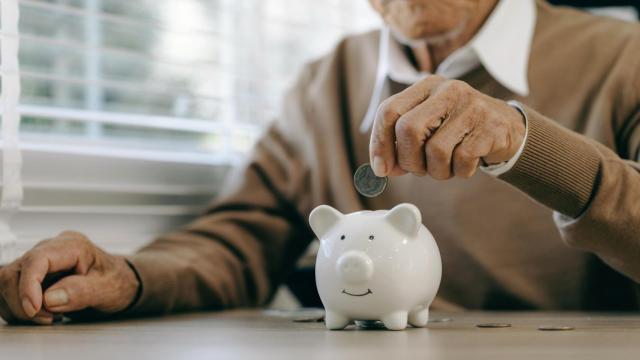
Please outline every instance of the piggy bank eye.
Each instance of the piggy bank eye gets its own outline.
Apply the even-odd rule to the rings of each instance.
[[[344,235],[343,235],[339,238],[342,240],[343,240],[347,237]]]
[[[370,235],[369,238],[369,240],[374,240],[374,235]]]

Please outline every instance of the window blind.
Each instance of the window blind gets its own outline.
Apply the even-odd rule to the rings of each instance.
[[[176,227],[198,214],[217,192],[228,169],[239,162],[274,115],[282,93],[304,62],[329,50],[345,33],[366,30],[379,24],[365,0],[138,0],[2,0],[0,32],[2,67],[2,202],[0,224],[0,252],[6,259],[11,257],[5,246],[17,238],[17,255],[38,241],[68,229],[81,231],[110,251],[131,252],[161,233]]]
[[[18,28],[19,10],[17,4],[13,1],[1,1],[0,6],[0,29],[3,35],[0,45],[0,66],[2,93],[1,104],[3,109],[2,120],[2,179],[3,189],[0,201],[0,262],[9,261],[14,255],[13,250],[17,239],[9,226],[9,222],[17,211],[22,201],[21,166],[21,156],[18,146],[20,116],[17,110],[20,90],[18,51],[19,45]]]

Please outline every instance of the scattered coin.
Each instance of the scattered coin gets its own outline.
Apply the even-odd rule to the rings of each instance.
[[[354,184],[357,191],[364,196],[369,197],[375,197],[381,194],[386,188],[388,181],[388,177],[377,177],[374,173],[369,163],[367,163],[358,167],[354,175]]]
[[[511,327],[511,324],[507,323],[483,323],[475,325],[479,328],[506,328]]]
[[[370,320],[356,320],[355,323],[358,328],[365,329],[385,329],[384,323],[380,321]]]
[[[434,323],[449,322],[453,320],[450,318],[440,318],[438,319],[431,319],[430,318],[429,323]]]
[[[324,320],[325,314],[323,310],[311,309],[302,309],[293,312],[291,317],[292,321],[297,322],[321,322]]]
[[[275,310],[271,309],[262,311],[265,316],[272,316],[281,318],[285,318],[295,322],[323,322],[325,313],[323,309],[313,308],[300,308],[302,309],[290,310]]]
[[[573,330],[576,329],[572,326],[558,326],[548,325],[538,326],[538,330],[543,331],[566,331]]]
[[[302,317],[297,317],[292,319],[293,322],[320,322],[324,321],[324,316],[309,316],[305,317],[301,316]]]

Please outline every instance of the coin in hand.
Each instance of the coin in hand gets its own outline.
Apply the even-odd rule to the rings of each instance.
[[[374,173],[369,163],[359,166],[354,175],[354,184],[357,191],[362,195],[366,197],[375,197],[381,194],[386,188],[388,181],[388,177],[377,177]]]

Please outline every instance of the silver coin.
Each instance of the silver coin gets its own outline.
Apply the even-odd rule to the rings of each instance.
[[[308,308],[302,308],[304,309],[299,309],[291,311],[290,314],[291,319],[295,322],[321,322],[324,320],[325,314],[324,310],[320,309]]]
[[[543,331],[566,331],[573,330],[576,329],[572,326],[560,326],[548,325],[538,326],[538,330]]]
[[[359,166],[354,175],[354,184],[357,191],[362,195],[366,197],[375,197],[381,194],[386,188],[388,181],[388,177],[377,177],[374,173],[369,163]]]
[[[267,316],[271,316],[275,317],[288,319],[295,322],[320,322],[324,320],[325,312],[323,309],[313,308],[300,308],[302,309],[290,310],[273,310],[275,309],[264,310],[262,313]]]
[[[324,316],[301,316],[299,317],[295,317],[291,320],[294,322],[320,322],[324,321]]]
[[[479,328],[506,328],[511,327],[511,324],[507,323],[483,323],[475,325]]]
[[[356,320],[355,323],[358,328],[365,329],[384,329],[386,328],[384,324],[380,321],[370,320]]]
[[[436,319],[431,319],[430,318],[429,323],[437,323],[450,322],[453,320],[450,318],[440,318]]]

